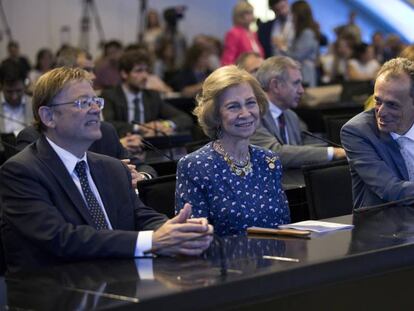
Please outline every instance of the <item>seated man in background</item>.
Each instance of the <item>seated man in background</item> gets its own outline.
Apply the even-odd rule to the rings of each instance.
[[[0,68],[0,77],[2,89],[0,97],[1,98],[0,113],[0,133],[12,133],[16,135],[28,124],[32,122],[33,118],[31,98],[25,94],[25,76],[18,66],[10,63],[5,63]]]
[[[236,61],[236,65],[240,68],[245,70],[249,73],[254,75],[257,71],[260,66],[263,62],[264,60],[262,56],[259,53],[255,52],[247,52],[242,54],[241,54]]]
[[[414,62],[403,58],[396,58],[385,63],[378,73],[375,84],[374,93],[375,108],[359,114],[343,126],[341,133],[341,139],[350,163],[353,189],[354,208],[373,205],[391,201],[410,198],[414,197],[414,66]],[[411,199],[405,203],[412,204],[414,200]]]
[[[251,139],[252,143],[269,149],[279,154],[284,168],[298,168],[305,164],[309,164],[327,162],[332,160],[345,158],[345,153],[342,148],[326,147],[308,145],[304,145],[304,141],[302,137],[302,131],[307,129],[301,123],[300,119],[292,109],[297,107],[304,90],[302,86],[302,76],[300,70],[300,65],[291,58],[283,56],[275,56],[265,60],[256,73],[256,77],[267,95],[269,102],[269,109],[261,120],[261,125]]]
[[[183,254],[188,255],[199,255],[211,244],[212,228],[205,219],[188,219],[191,214],[191,206],[187,203],[181,212],[171,220],[147,207],[139,199],[132,188],[129,171],[119,160],[86,151],[91,144],[102,137],[100,126],[100,113],[104,105],[102,98],[96,97],[89,74],[83,69],[62,67],[48,72],[39,79],[34,90],[33,101],[35,120],[43,134],[36,142],[7,161],[0,170],[0,190],[3,213],[1,231],[9,271],[61,263],[72,260],[107,258],[131,258],[144,255],[145,251],[150,250],[155,253],[167,255]]]
[[[107,105],[103,111],[105,121],[112,122],[117,130],[120,137],[131,135],[132,132],[138,130],[147,136],[152,136],[160,132],[168,134],[176,130],[189,130],[192,125],[192,120],[190,116],[167,103],[162,100],[158,92],[145,89],[146,82],[150,68],[150,56],[143,50],[137,51],[133,51],[125,52],[121,57],[119,66],[123,83],[112,89],[103,90],[102,95]],[[141,126],[132,124],[132,120],[142,125]]]

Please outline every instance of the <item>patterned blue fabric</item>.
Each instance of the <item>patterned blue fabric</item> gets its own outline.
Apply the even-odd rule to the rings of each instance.
[[[240,234],[245,232],[246,228],[254,226],[274,228],[281,224],[290,223],[290,217],[287,199],[281,185],[281,179],[282,167],[279,159],[274,153],[256,146],[250,146],[250,150],[253,172],[244,177],[235,175],[221,155],[214,150],[211,143],[186,156],[179,161],[177,171],[176,198],[176,213],[188,202],[193,205],[193,217],[206,217],[213,226],[216,234],[223,235]],[[271,169],[267,159],[278,158],[274,161],[275,167]]]

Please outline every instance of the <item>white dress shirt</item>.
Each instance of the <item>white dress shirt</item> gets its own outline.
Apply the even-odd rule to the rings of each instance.
[[[17,136],[18,133],[27,126],[25,123],[26,115],[25,117],[26,109],[26,97],[22,95],[21,104],[16,107],[11,105],[5,101],[3,93],[1,95],[1,103],[3,106],[4,121],[4,126],[3,133],[13,133]]]
[[[394,133],[390,133],[392,137],[399,145],[401,154],[405,162],[409,175],[410,181],[414,181],[414,123],[409,130],[403,135],[401,135]]]
[[[47,137],[46,138],[53,149],[57,154],[62,161],[76,186],[83,198],[87,205],[79,179],[75,171],[75,167],[78,162],[82,161],[86,161],[86,172],[89,184],[91,189],[103,211],[108,226],[111,230],[113,229],[107,214],[98,190],[91,176],[87,159],[86,152],[82,158],[78,158],[74,155],[66,150],[57,145]],[[138,232],[137,241],[135,250],[134,255],[136,257],[140,257],[144,256],[143,252],[152,248],[152,237],[153,233],[152,229],[147,231],[142,231]]]

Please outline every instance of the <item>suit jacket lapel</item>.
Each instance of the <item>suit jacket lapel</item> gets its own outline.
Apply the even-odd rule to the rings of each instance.
[[[381,132],[378,129],[378,132],[380,139],[384,144],[386,146],[386,150],[390,153],[390,158],[394,163],[404,180],[409,180],[408,172],[406,166],[405,162],[401,154],[399,145],[398,144],[391,136],[389,133],[385,133]]]
[[[79,212],[87,223],[92,226],[96,226],[95,225],[89,213],[86,205],[81,194],[72,179],[66,168],[61,160],[47,141],[43,134],[37,141],[36,145],[38,152],[38,156],[44,165],[49,169],[50,173],[55,176],[56,182],[67,195],[72,202],[74,206]]]
[[[288,110],[287,109],[284,113],[286,122],[286,128],[288,135],[289,144],[292,145],[301,145],[302,143],[300,135],[300,132],[298,132],[297,126],[294,122],[292,116],[292,111]]]
[[[148,93],[144,90],[142,92],[142,98],[144,110],[144,122],[148,122],[157,119],[152,114],[153,109],[151,109],[151,101]]]
[[[105,168],[102,164],[101,160],[96,158],[93,153],[89,152],[87,154],[88,159],[88,163],[90,170],[91,175],[96,186],[103,203],[105,210],[113,228],[116,228],[117,222],[117,215],[113,207],[115,203],[108,188],[107,177],[109,175],[105,175]]]
[[[121,117],[122,121],[126,121],[127,122],[129,120],[128,115],[128,105],[127,98],[123,90],[121,85],[120,85],[115,88],[117,95],[115,96],[118,100],[120,112]]]

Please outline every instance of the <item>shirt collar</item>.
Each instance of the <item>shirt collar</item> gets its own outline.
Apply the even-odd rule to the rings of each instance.
[[[19,109],[25,106],[26,102],[26,97],[27,96],[23,95],[19,106],[15,107],[10,105],[5,99],[4,94],[5,93],[1,92],[1,98],[0,98],[2,105],[7,107],[11,109]]]
[[[88,166],[86,151],[82,158],[78,158],[74,155],[68,151],[62,148],[56,144],[46,136],[46,139],[57,154],[64,164],[69,173],[72,174],[74,171],[76,164],[82,160],[86,162],[87,164],[87,168]]]
[[[140,100],[142,96],[142,92],[134,93],[130,91],[128,87],[124,84],[122,84],[122,87],[123,91],[127,98],[127,102],[133,102],[134,99],[138,97]]]
[[[283,111],[273,103],[269,101],[269,110],[273,117],[276,119],[283,113]]]
[[[390,134],[394,140],[396,140],[400,137],[406,137],[413,141],[414,141],[414,122],[413,124],[409,130],[403,135],[400,135],[396,133],[391,132]]]

